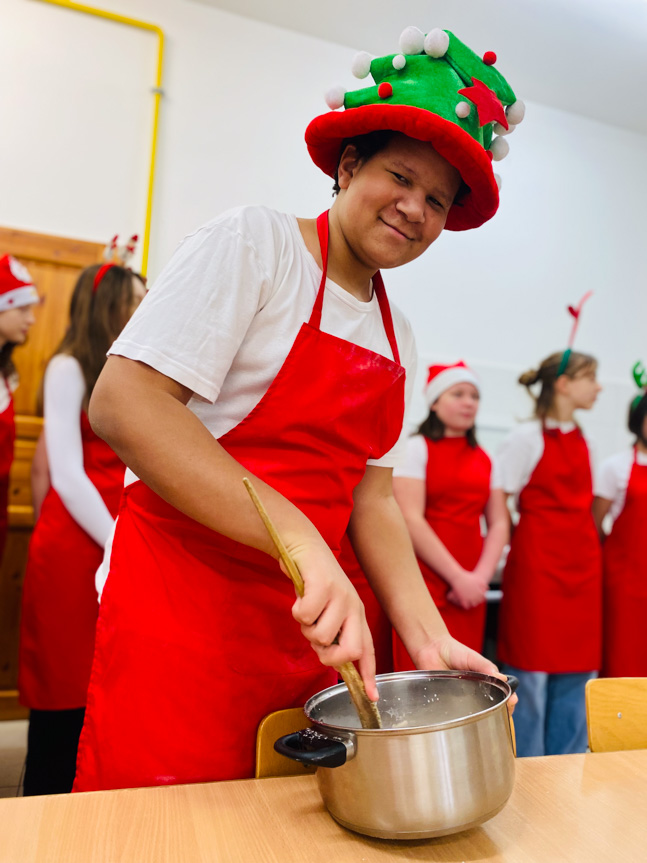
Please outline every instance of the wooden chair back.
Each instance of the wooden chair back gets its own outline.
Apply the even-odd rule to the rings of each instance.
[[[277,711],[270,714],[263,719],[258,727],[256,743],[256,763],[255,778],[310,774],[314,773],[312,769],[279,754],[273,748],[275,742],[279,737],[310,727],[311,723],[305,716],[302,708],[293,708]]]
[[[586,689],[586,706],[589,747],[592,752],[627,750],[647,748],[647,678],[598,678],[587,682]]]

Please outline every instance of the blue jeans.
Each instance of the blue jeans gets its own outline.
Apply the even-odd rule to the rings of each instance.
[[[520,680],[517,692],[519,700],[513,715],[518,756],[537,756],[586,752],[588,742],[585,703],[585,687],[588,680],[597,676],[597,672],[553,674],[524,671],[504,664],[501,670],[507,674],[512,674]]]

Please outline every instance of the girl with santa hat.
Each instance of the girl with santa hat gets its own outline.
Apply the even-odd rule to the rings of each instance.
[[[485,626],[486,607],[485,594],[508,538],[509,520],[502,491],[492,487],[492,461],[476,441],[475,423],[480,397],[480,384],[474,372],[461,361],[452,365],[431,365],[424,394],[430,412],[416,434],[409,438],[405,463],[394,471],[394,494],[402,510],[426,584],[451,634],[460,641],[477,650],[482,650]],[[394,670],[406,670],[416,667],[396,634],[394,638]],[[487,534],[484,542],[481,530],[482,516],[487,523]]]
[[[2,379],[0,383],[0,561],[4,551],[8,526],[8,499],[9,475],[14,452],[15,428],[13,394],[18,384],[18,379],[12,359],[14,346],[25,343],[30,327],[35,323],[34,310],[40,299],[30,274],[22,264],[10,255],[6,254],[0,258],[0,372]]]
[[[593,508],[594,517],[603,542],[604,599],[603,608],[604,623],[602,673],[607,676],[647,677],[647,640],[644,635],[644,623],[647,618],[647,565],[643,539],[647,517],[647,395],[644,388],[647,384],[647,373],[640,362],[634,368],[634,378],[643,391],[633,399],[629,409],[628,428],[635,437],[633,446],[608,458],[602,463],[596,478],[596,495]],[[608,513],[613,524],[607,537],[602,525]]]
[[[44,433],[51,484],[43,501],[30,543],[22,599],[18,685],[20,701],[31,709],[24,786],[24,795],[70,792],[73,781],[78,740],[82,724],[93,651],[98,604],[94,580],[117,510],[123,486],[124,466],[109,446],[92,431],[86,414],[89,398],[106,359],[106,353],[145,294],[143,282],[124,266],[110,263],[88,267],[80,275],[72,295],[68,330],[46,369],[44,381]]]
[[[420,256],[444,230],[474,228],[495,214],[498,192],[489,153],[495,117],[506,126],[522,118],[521,105],[509,121],[503,106],[515,103],[515,95],[494,67],[491,51],[484,61],[448,32],[407,29],[396,57],[362,57],[355,70],[363,78],[371,71],[376,84],[329,100],[331,111],[313,120],[305,134],[311,157],[335,182],[336,197],[329,212],[303,220],[262,207],[242,207],[220,216],[187,237],[112,350],[91,402],[91,422],[130,467],[112,545],[109,576],[102,596],[87,714],[80,742],[75,790],[209,781],[254,775],[256,729],[263,715],[298,704],[338,680],[335,667],[357,659],[369,698],[377,699],[372,643],[360,599],[336,561],[345,529],[375,592],[419,667],[464,668],[495,672],[492,664],[450,637],[424,586],[390,482],[416,361],[411,326],[386,297],[379,269],[400,266]],[[274,546],[241,481],[250,478],[303,578],[306,593],[295,602],[292,586],[279,567]]]
[[[601,668],[602,578],[600,545],[592,514],[592,471],[588,444],[574,417],[575,411],[591,409],[601,388],[596,378],[597,362],[592,356],[567,349],[546,358],[538,367],[521,375],[518,382],[527,388],[535,402],[535,418],[516,427],[500,447],[495,460],[498,478],[505,493],[515,498],[519,521],[512,533],[511,546],[503,576],[503,596],[499,613],[498,657],[506,671],[519,677],[519,706],[515,716],[518,755],[560,754],[586,751],[587,739],[584,691],[586,682]],[[540,385],[536,397],[530,388]]]

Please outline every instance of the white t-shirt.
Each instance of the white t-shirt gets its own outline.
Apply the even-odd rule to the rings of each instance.
[[[406,451],[402,462],[394,470],[394,477],[409,478],[421,480],[426,482],[427,478],[428,449],[426,439],[422,434],[416,434],[409,437],[406,442]],[[494,469],[491,474],[490,489],[498,488],[495,483]]]
[[[518,496],[528,483],[543,454],[544,444],[541,421],[537,419],[521,423],[516,426],[500,446],[493,461],[493,472],[495,476],[492,487],[501,488],[508,494]],[[574,430],[576,426],[574,422],[560,422],[546,417],[545,426],[549,429],[559,428],[564,435]],[[591,446],[587,439],[590,458],[592,463]]]
[[[51,484],[60,497],[66,509],[74,519],[99,545],[104,546],[113,529],[113,518],[96,487],[85,472],[82,437],[80,421],[86,389],[84,377],[78,361],[70,356],[61,354],[54,357],[48,364],[44,379],[44,395],[45,441]]]
[[[634,460],[634,452],[632,448],[616,454],[603,461],[597,474],[595,485],[595,495],[604,499],[612,501],[609,513],[614,522],[624,508],[628,484]],[[647,453],[637,451],[637,463],[643,466],[647,465]]]
[[[262,207],[242,207],[225,213],[194,232],[183,241],[109,352],[143,362],[194,391],[187,406],[218,439],[245,418],[263,397],[284,362],[303,322],[309,319],[321,278],[321,271],[304,242],[295,217]],[[368,302],[361,302],[328,278],[324,297],[321,330],[393,359],[376,295]],[[391,306],[400,359],[407,372],[405,403],[408,408],[415,376],[416,354],[414,338],[409,322],[397,308]],[[405,445],[404,434],[400,442],[379,460],[368,463],[394,468]],[[129,470],[126,484],[135,478]]]

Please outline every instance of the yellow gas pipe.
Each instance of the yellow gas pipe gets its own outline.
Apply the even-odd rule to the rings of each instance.
[[[125,16],[66,0],[40,0],[40,1],[103,18],[130,26],[150,31],[156,34],[158,38],[158,57],[155,88],[153,88],[154,100],[154,106],[150,163],[147,196],[145,223],[142,248],[142,264],[141,271],[145,276],[147,268],[150,240],[153,194],[160,102],[162,94],[162,79],[164,36],[163,31],[156,25]]]

